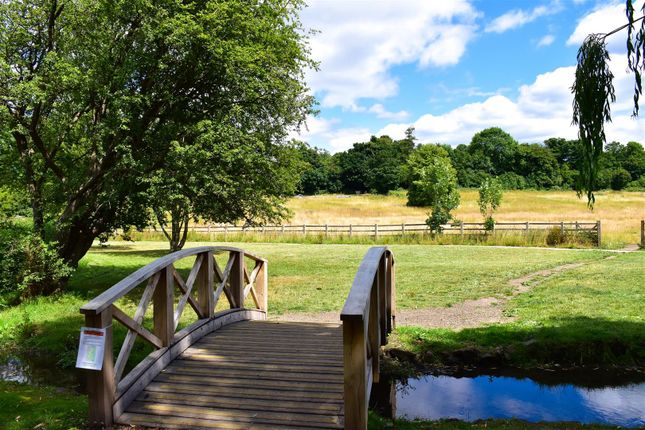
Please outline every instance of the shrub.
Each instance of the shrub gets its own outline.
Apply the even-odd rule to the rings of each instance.
[[[554,227],[549,230],[546,240],[547,245],[551,246],[555,246],[560,245],[568,241],[568,235],[566,231],[562,231],[560,227]]]
[[[624,189],[632,180],[630,173],[626,170],[622,168],[614,170],[611,180],[611,186],[612,190],[616,190],[616,191]]]
[[[15,303],[22,299],[39,295],[50,294],[58,289],[64,281],[71,274],[72,269],[59,258],[53,246],[47,244],[38,237],[32,234],[29,228],[5,221],[0,224],[0,254],[2,258],[0,262],[0,294],[4,301]]]

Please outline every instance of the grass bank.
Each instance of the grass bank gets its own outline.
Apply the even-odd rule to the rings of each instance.
[[[381,418],[371,413],[369,421],[369,430],[376,430],[394,429],[401,430],[477,430],[482,429],[503,430],[601,430],[616,429],[619,427],[602,425],[571,423],[572,422],[560,423],[533,423],[517,420],[480,420],[473,422],[468,422],[456,420],[448,420],[426,421],[415,420],[411,421],[407,420],[390,420]]]
[[[34,429],[49,430],[70,429],[84,426],[86,422],[87,410],[87,397],[66,392],[50,387],[36,387],[8,382],[0,382],[0,427],[4,430]]]
[[[536,367],[630,367],[641,371],[645,370],[645,317],[643,313],[645,298],[643,287],[645,283],[645,252],[634,252],[595,262],[554,276],[537,285],[528,292],[514,297],[506,303],[504,312],[516,320],[510,323],[495,324],[458,331],[412,327],[400,327],[393,338],[392,346],[413,353],[414,357],[402,355],[403,359],[412,359],[431,368],[454,368],[508,365],[527,368]]]

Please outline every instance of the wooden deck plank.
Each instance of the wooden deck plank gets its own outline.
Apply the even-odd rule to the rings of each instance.
[[[129,409],[132,413],[151,414],[176,417],[208,419],[218,421],[232,421],[238,423],[248,423],[307,426],[327,428],[338,428],[340,421],[338,416],[287,412],[273,412],[261,410],[255,410],[249,411],[233,409],[193,406],[169,403],[152,403],[135,401]]]
[[[342,332],[338,324],[292,323],[263,321],[250,321],[233,324],[215,331],[187,349],[152,381],[118,419],[121,423],[170,428],[214,429],[321,428],[343,428],[344,417],[343,389]]]

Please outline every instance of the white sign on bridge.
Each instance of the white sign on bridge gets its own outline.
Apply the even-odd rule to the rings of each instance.
[[[106,333],[105,329],[82,327],[80,336],[79,347],[76,365],[77,368],[93,370],[101,370],[102,368],[104,354]]]

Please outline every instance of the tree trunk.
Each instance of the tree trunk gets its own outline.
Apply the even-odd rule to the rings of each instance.
[[[61,258],[71,267],[76,268],[81,258],[85,255],[92,245],[94,239],[97,235],[93,233],[92,229],[80,223],[73,223],[68,227],[59,231],[57,237],[58,242],[60,245],[58,253]]]

